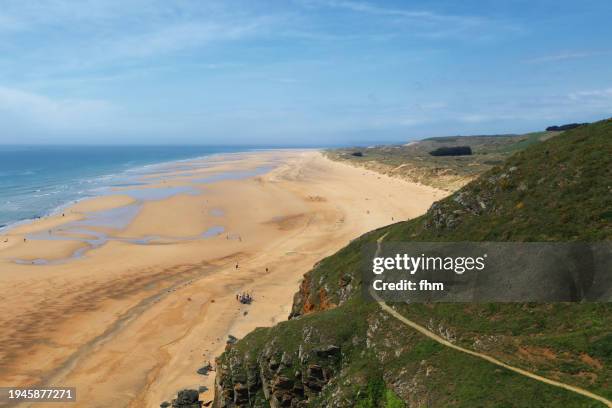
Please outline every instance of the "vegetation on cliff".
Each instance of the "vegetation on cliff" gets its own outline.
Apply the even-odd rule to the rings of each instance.
[[[361,295],[361,248],[386,234],[385,240],[408,241],[597,241],[611,240],[612,198],[612,119],[578,127],[512,155],[502,166],[494,167],[456,193],[434,204],[426,214],[413,220],[397,223],[366,234],[318,264],[307,274],[295,298],[290,320],[274,327],[257,329],[228,349],[218,360],[215,406],[220,407],[319,407],[411,407],[416,406],[455,407],[598,407],[602,404],[566,390],[546,385],[444,346],[403,325],[383,312],[376,303],[366,301]],[[455,344],[493,356],[500,360],[543,376],[576,385],[612,399],[612,305],[608,303],[538,304],[438,304],[394,304],[397,311]]]
[[[434,150],[429,153],[430,155],[435,156],[457,156],[472,155],[472,151],[470,146],[458,146],[454,147],[441,147]]]
[[[350,148],[340,148],[327,151],[326,155],[331,159],[348,163],[393,176],[406,178],[411,181],[452,191],[456,190],[494,166],[500,164],[514,152],[522,150],[535,143],[546,140],[560,133],[552,131],[550,132],[538,132],[520,135],[466,136],[438,137],[430,138],[401,145],[372,146],[356,151]],[[433,154],[430,153],[439,151],[451,153],[461,146],[470,148],[470,153],[461,155]]]

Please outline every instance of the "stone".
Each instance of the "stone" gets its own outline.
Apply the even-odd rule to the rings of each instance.
[[[199,394],[197,390],[190,389],[186,389],[178,392],[177,398],[172,402],[172,408],[202,408],[202,403],[199,399]]]
[[[238,404],[242,404],[243,403],[248,402],[249,398],[248,389],[244,384],[240,383],[236,383],[233,388],[234,394],[234,403]]]
[[[288,390],[292,389],[293,387],[293,381],[290,379],[286,377],[282,376],[278,376],[273,380],[272,385],[272,389],[275,391],[279,389]]]
[[[340,347],[333,345],[329,345],[329,346],[316,350],[316,354],[320,357],[325,358],[339,356],[341,352],[341,351]]]
[[[197,373],[201,375],[208,375],[209,372],[212,371],[212,366],[209,362],[208,364],[204,366],[197,370]]]

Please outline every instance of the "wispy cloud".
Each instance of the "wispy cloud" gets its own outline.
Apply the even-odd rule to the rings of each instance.
[[[14,130],[27,129],[45,129],[45,131],[59,131],[84,130],[91,129],[104,124],[115,111],[115,107],[110,103],[104,100],[86,99],[52,98],[45,95],[20,89],[0,86],[0,120],[5,128]]]
[[[312,6],[322,6],[348,10],[355,12],[386,16],[401,17],[411,19],[418,19],[445,22],[477,23],[482,19],[470,16],[461,16],[442,14],[426,10],[413,10],[385,7],[373,3],[344,0],[308,0],[303,3]]]
[[[152,31],[113,39],[100,45],[100,50],[104,59],[111,59],[124,58],[133,59],[166,54],[186,49],[205,46],[214,42],[237,40],[256,33],[266,23],[262,18],[246,23],[224,24],[199,22],[195,23],[183,23],[171,25]]]
[[[308,7],[326,8],[367,15],[371,17],[377,17],[389,19],[398,23],[409,23],[403,25],[404,29],[410,30],[414,36],[433,38],[443,38],[454,36],[464,35],[471,31],[481,38],[485,37],[479,28],[494,24],[497,31],[505,31],[510,28],[515,29],[507,24],[499,21],[495,21],[481,16],[442,13],[426,9],[414,9],[383,6],[379,3],[349,0],[301,0],[300,3]],[[490,29],[486,36],[491,35]]]
[[[569,98],[572,100],[595,99],[612,99],[612,87],[609,88],[590,90],[579,91],[573,92],[569,94]]]
[[[466,123],[492,123],[504,121],[571,121],[571,118],[600,117],[612,117],[612,87],[599,89],[575,91],[566,93],[543,95],[525,100],[518,99],[512,100],[501,100],[497,103],[481,107],[477,113],[464,111],[460,106],[455,105],[447,114],[449,118]]]
[[[612,51],[565,51],[555,54],[547,55],[539,57],[529,59],[524,62],[529,63],[539,63],[558,62],[567,60],[571,60],[589,58],[599,56],[612,54]]]
[[[103,1],[91,0],[31,0],[26,2],[18,0],[4,0],[0,9],[0,29],[33,31],[45,28],[82,28],[97,29],[112,28],[118,23],[132,23],[135,27],[156,24],[161,24],[167,21],[186,20],[193,20],[205,18],[212,19],[227,14],[226,8],[220,0],[202,1],[184,1],[179,4],[164,0],[132,0],[128,2],[121,0],[107,0]],[[4,25],[1,22],[11,22]]]
[[[0,32],[5,31],[0,38],[0,61],[0,71],[16,71],[16,67],[29,66],[28,70],[21,73],[34,79],[44,77],[64,76],[68,73],[79,76],[90,76],[88,70],[101,71],[108,69],[128,69],[139,64],[150,66],[150,62],[157,58],[195,52],[221,43],[234,42],[271,32],[282,16],[258,14],[240,10],[235,11],[222,2],[183,2],[179,4],[156,0],[151,1],[137,0],[128,2],[116,0],[101,2],[91,1],[73,2],[65,0],[21,2],[9,1],[0,10]],[[220,63],[211,60],[211,66]]]

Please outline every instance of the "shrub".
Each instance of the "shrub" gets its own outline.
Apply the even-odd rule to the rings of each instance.
[[[458,146],[454,147],[441,147],[437,149],[430,152],[430,155],[435,156],[457,156],[472,155],[472,149],[468,146]]]

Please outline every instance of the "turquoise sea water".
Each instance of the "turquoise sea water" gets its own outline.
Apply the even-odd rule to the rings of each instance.
[[[63,206],[80,199],[95,195],[106,187],[121,186],[128,182],[131,175],[138,174],[146,170],[146,166],[206,156],[217,153],[227,153],[253,150],[249,147],[162,146],[123,146],[119,147],[67,146],[0,146],[0,229],[15,222],[32,219],[46,215]]]

